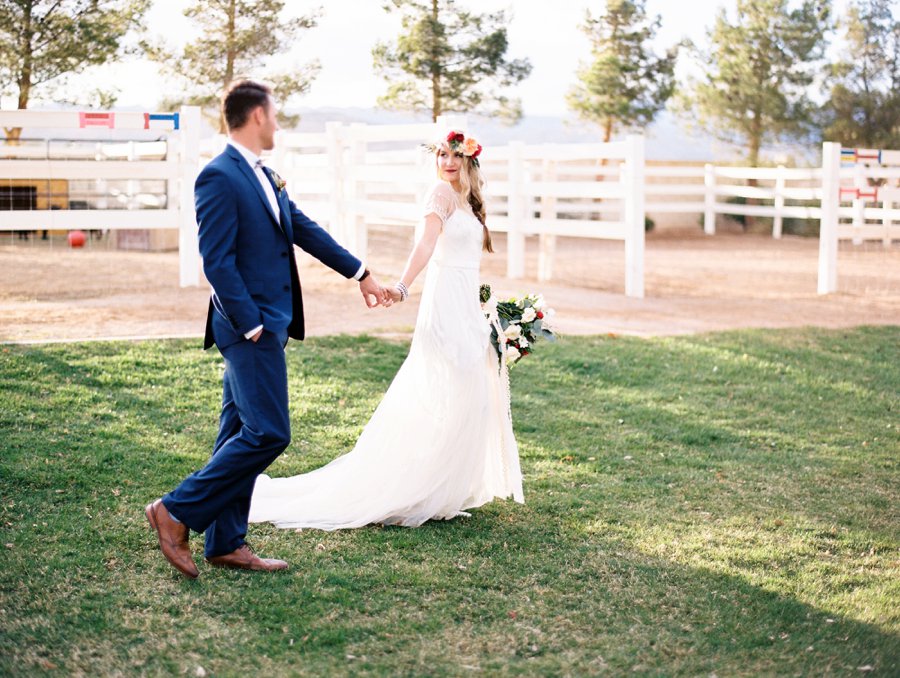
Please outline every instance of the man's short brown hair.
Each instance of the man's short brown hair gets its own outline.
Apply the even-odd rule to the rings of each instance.
[[[259,106],[267,107],[272,91],[268,86],[249,80],[238,80],[232,82],[227,89],[222,101],[222,112],[229,130],[238,129],[245,125],[252,111]]]

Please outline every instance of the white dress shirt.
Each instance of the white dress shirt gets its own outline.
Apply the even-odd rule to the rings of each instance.
[[[273,215],[280,224],[280,209],[274,189],[262,168],[257,162],[261,159],[251,151],[232,139],[227,142],[238,151],[247,162],[253,171],[268,200]]]
[[[258,163],[259,157],[254,153],[233,139],[229,139],[227,143],[237,150],[250,166],[261,186],[267,198],[274,217],[280,224],[280,209],[276,195],[272,183],[268,178],[262,168]],[[259,325],[244,334],[245,338],[250,339],[262,329],[264,325]],[[364,261],[354,276],[354,279],[359,280],[366,270]]]

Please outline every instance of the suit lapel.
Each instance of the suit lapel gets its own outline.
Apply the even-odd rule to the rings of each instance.
[[[229,144],[226,148],[228,153],[236,162],[239,169],[250,183],[261,201],[267,214],[272,218],[276,225],[280,225],[279,215],[273,214],[271,205],[255,173],[240,153]]]
[[[278,203],[278,224],[289,240],[293,241],[294,237],[291,231],[289,220],[286,216],[291,212],[285,207],[284,194],[284,190],[279,191],[275,183],[274,170],[268,167],[263,167],[263,173],[269,181],[275,194],[275,202]]]
[[[287,202],[285,191],[279,191],[275,189],[276,198],[279,208],[280,225],[287,236],[289,240],[293,241],[292,229],[290,222],[290,211]]]
[[[290,241],[293,239],[289,216],[290,212],[286,204],[286,198],[283,190],[279,191],[273,176],[273,170],[264,166],[263,171],[272,186],[275,193],[277,203],[279,207],[279,222],[282,229],[285,233]]]

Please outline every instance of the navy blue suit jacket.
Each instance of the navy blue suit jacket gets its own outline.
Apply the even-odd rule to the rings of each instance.
[[[199,233],[199,246],[205,274],[213,289],[208,314],[204,349],[215,344],[221,348],[246,339],[243,334],[260,325],[269,331],[299,339],[305,337],[301,290],[292,245],[298,246],[347,278],[354,277],[362,263],[333,239],[328,233],[296,207],[284,190],[275,190],[281,214],[273,214],[268,200],[252,168],[236,149],[229,146],[202,169],[195,184],[195,202]]]

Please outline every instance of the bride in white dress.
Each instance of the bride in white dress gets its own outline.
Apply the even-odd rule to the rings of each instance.
[[[492,251],[481,196],[482,179],[478,158],[481,148],[475,140],[453,130],[444,141],[428,147],[434,151],[439,182],[431,189],[424,206],[424,230],[409,258],[406,268],[392,295],[395,301],[404,301],[415,278],[427,266],[425,282],[409,354],[351,452],[312,472],[288,478],[259,477],[252,495],[249,522],[270,522],[279,527],[333,530],[377,523],[416,527],[430,519],[449,519],[497,498],[511,498],[523,503],[522,478],[509,412],[508,390],[495,350],[489,342],[490,326],[479,303],[479,267],[482,250]]]

